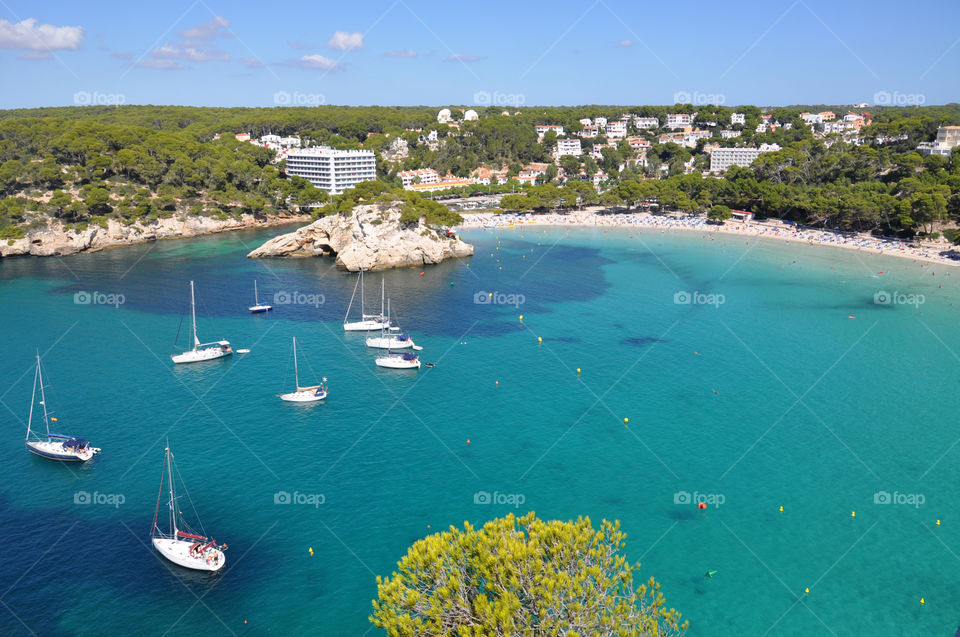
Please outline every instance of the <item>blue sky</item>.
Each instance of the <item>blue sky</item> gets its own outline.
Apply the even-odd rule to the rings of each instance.
[[[694,101],[768,105],[804,103],[846,104],[879,100],[933,104],[959,101],[960,69],[960,3],[933,1],[914,6],[900,2],[829,2],[809,0],[689,3],[606,0],[571,2],[421,2],[417,0],[365,0],[322,2],[175,0],[159,3],[101,1],[93,3],[5,0],[0,3],[0,108],[75,104],[84,102],[242,106],[272,106],[277,103],[382,104],[670,104],[683,95]]]

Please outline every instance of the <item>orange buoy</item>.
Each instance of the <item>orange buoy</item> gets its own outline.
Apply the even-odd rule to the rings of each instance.
[[[422,270],[419,274],[419,276],[423,277],[425,273]]]
[[[469,440],[468,438],[466,441],[467,444],[470,444],[471,442],[470,438]]]
[[[702,510],[707,508],[707,506],[705,502],[699,502],[698,505],[698,509],[700,509]]]

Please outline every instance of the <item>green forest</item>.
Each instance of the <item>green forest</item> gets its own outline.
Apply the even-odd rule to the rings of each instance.
[[[728,207],[832,229],[870,231],[907,237],[935,235],[944,224],[951,228],[960,218],[960,157],[920,156],[915,146],[935,138],[938,126],[960,123],[960,105],[871,109],[873,124],[860,130],[858,144],[819,138],[798,117],[802,111],[834,110],[841,115],[840,107],[812,106],[773,108],[674,105],[670,106],[600,106],[483,108],[477,121],[459,121],[459,128],[436,123],[437,107],[347,107],[215,108],[168,106],[70,107],[0,111],[0,238],[14,239],[55,219],[78,229],[113,218],[125,224],[182,214],[220,217],[295,212],[331,213],[341,209],[349,197],[330,202],[327,194],[271,163],[273,151],[233,139],[233,133],[297,135],[311,144],[378,151],[378,179],[396,195],[397,171],[425,167],[464,178],[483,165],[515,176],[527,163],[552,161],[553,132],[538,143],[533,124],[561,124],[568,136],[582,129],[579,119],[587,117],[656,116],[663,122],[667,113],[695,111],[694,125],[714,132],[692,149],[656,140],[662,130],[630,131],[651,142],[646,168],[630,162],[634,150],[624,143],[603,150],[603,158],[564,156],[562,165],[568,174],[605,172],[610,178],[598,192],[587,181],[556,181],[557,168],[553,166],[537,185],[521,190],[514,181],[499,189],[521,193],[504,197],[504,209],[537,211],[597,204],[627,208],[656,199],[661,210],[697,212]],[[763,154],[750,168],[733,168],[721,177],[704,177],[699,173],[709,165],[703,144],[731,145],[777,143],[782,150]],[[763,112],[793,127],[763,134],[753,132]],[[388,162],[380,152],[399,137],[407,141],[407,155]],[[408,209],[427,211],[438,221],[445,216],[415,196],[409,198]],[[746,124],[729,127],[731,111],[745,113]],[[722,128],[742,130],[740,138],[720,139]],[[419,141],[431,129],[439,132],[437,142]],[[605,138],[584,139],[584,153]],[[697,171],[686,175],[682,166],[692,158]],[[451,107],[455,121],[464,109]]]

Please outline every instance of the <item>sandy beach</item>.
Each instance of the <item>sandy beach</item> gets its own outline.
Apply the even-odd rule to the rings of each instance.
[[[708,224],[705,218],[653,214],[641,212],[615,214],[601,213],[595,209],[564,214],[476,213],[463,213],[464,222],[459,228],[474,228],[539,225],[552,226],[615,227],[660,230],[679,230],[756,237],[834,247],[933,263],[957,266],[960,262],[939,255],[941,249],[949,249],[946,245],[940,249],[919,247],[893,239],[882,239],[863,234],[842,234],[806,228],[799,228],[776,221],[754,222],[728,221],[723,225]]]

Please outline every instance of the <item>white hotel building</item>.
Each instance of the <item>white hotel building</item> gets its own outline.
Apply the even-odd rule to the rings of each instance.
[[[758,158],[761,153],[772,152],[780,150],[780,146],[776,144],[764,144],[759,147],[738,147],[716,148],[711,152],[710,172],[716,173],[723,172],[733,165],[748,167]]]
[[[337,150],[329,147],[321,146],[292,151],[286,155],[286,172],[291,175],[296,175],[308,180],[315,186],[327,191],[331,195],[339,194],[361,182],[376,179],[376,161],[374,152],[367,150]]]

